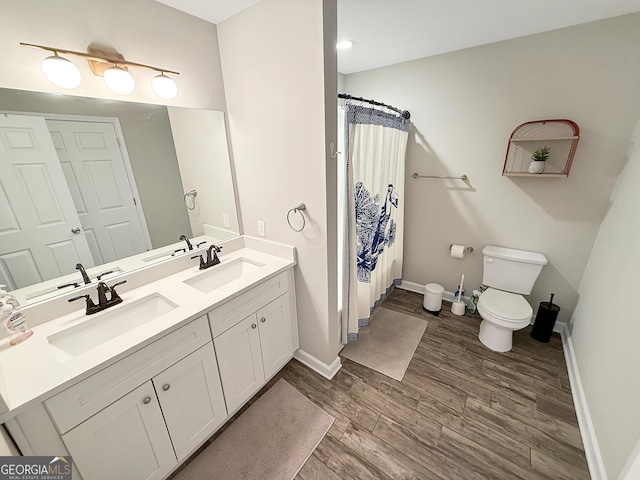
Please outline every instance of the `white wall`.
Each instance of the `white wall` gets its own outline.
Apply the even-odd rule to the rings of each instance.
[[[568,322],[578,300],[578,288],[597,230],[609,206],[609,194],[623,165],[636,119],[640,110],[640,58],[636,49],[640,41],[640,14],[635,14],[446,54],[345,76],[346,93],[371,98],[410,110],[412,123],[407,156],[404,280],[421,284],[439,282],[449,291],[455,291],[461,274],[466,274],[466,292],[482,283],[482,247],[491,244],[542,252],[549,259],[529,299],[534,308],[552,292],[562,309],[559,320]],[[515,127],[526,121],[547,118],[570,118],[581,127],[581,139],[569,178],[554,179],[501,177],[508,138]],[[448,257],[451,242],[474,247],[474,253],[461,260]],[[468,175],[470,181],[410,179],[411,172],[427,175]]]
[[[184,192],[188,192],[194,189],[198,192],[193,210],[188,210],[189,219],[193,236],[203,235],[203,224],[208,224],[228,233],[224,238],[238,235],[239,229],[236,212],[235,197],[229,159],[224,113],[217,111],[199,110],[169,107],[168,111]],[[222,214],[227,214],[229,219],[229,227],[224,227]],[[197,123],[199,128],[193,129],[193,122]]]
[[[195,107],[204,109],[225,110],[225,103],[215,25],[191,16],[151,0],[0,0],[0,53],[4,64],[0,72],[0,86],[28,90],[54,92],[104,98]],[[128,60],[181,72],[175,79],[180,93],[173,101],[162,101],[151,91],[151,81],[155,72],[139,69],[130,69],[136,83],[136,89],[131,95],[123,97],[111,92],[100,77],[96,77],[91,73],[88,62],[78,57],[67,57],[79,67],[82,74],[82,83],[77,89],[70,91],[56,87],[45,78],[41,70],[41,61],[48,55],[46,51],[18,45],[21,42],[36,44],[83,52],[90,45],[109,47],[118,51]]]
[[[335,359],[339,346],[335,276],[335,199],[327,199],[327,190],[335,192],[335,175],[329,177],[325,145],[335,140],[335,115],[336,73],[333,46],[325,51],[325,42],[334,42],[336,38],[323,37],[323,23],[332,24],[335,31],[335,1],[264,0],[218,25],[219,39],[228,110],[229,124],[243,228],[246,234],[257,235],[257,220],[265,221],[267,239],[294,245],[297,249],[296,290],[301,348],[321,361],[329,364]],[[287,211],[301,202],[306,204],[307,225],[303,232],[297,233],[290,229],[286,221]],[[325,100],[331,103],[333,126],[325,127]],[[332,80],[324,80],[328,71]],[[329,82],[325,99],[325,81]]]
[[[579,288],[580,300],[574,314],[572,341],[589,410],[608,477],[612,480],[617,479],[627,459],[640,439],[640,411],[638,407],[640,384],[638,377],[640,362],[640,350],[638,344],[640,337],[640,324],[638,320],[637,289],[638,273],[640,269],[640,218],[638,211],[640,198],[640,122],[638,122],[633,149],[628,162],[621,174],[612,198],[613,203],[600,228],[587,266]]]

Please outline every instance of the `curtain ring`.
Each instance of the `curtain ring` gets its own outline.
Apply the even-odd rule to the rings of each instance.
[[[287,222],[291,229],[295,231],[296,232],[300,232],[304,229],[306,225],[306,221],[304,216],[302,213],[302,211],[306,210],[306,206],[304,203],[300,203],[295,207],[289,210],[287,214]],[[290,216],[291,212],[298,213],[299,213],[302,218],[302,226],[299,230],[293,227],[290,221]]]

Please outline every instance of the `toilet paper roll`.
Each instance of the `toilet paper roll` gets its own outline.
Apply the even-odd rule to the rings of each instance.
[[[465,254],[465,249],[467,248],[463,245],[455,245],[455,244],[451,246],[451,248],[450,255],[455,258],[464,258]]]

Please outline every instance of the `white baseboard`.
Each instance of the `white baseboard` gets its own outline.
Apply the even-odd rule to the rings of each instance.
[[[592,480],[606,480],[608,479],[595,432],[594,426],[592,422],[585,395],[581,382],[579,371],[571,338],[565,323],[560,323],[555,326],[561,328],[560,332],[563,344],[563,349],[569,377],[574,404],[589,470]]]
[[[402,289],[416,293],[423,294],[425,293],[425,285],[415,283],[402,280],[400,284],[396,286]],[[446,301],[451,302],[455,301],[455,292],[444,291],[443,296],[443,300]],[[468,306],[470,300],[470,296],[463,296],[462,299]]]
[[[407,282],[409,281],[402,280],[400,284],[396,287],[416,293],[424,294],[425,292],[425,286],[423,285],[412,282]]]
[[[341,363],[338,355],[333,362],[329,365],[323,362],[301,349],[297,349],[294,353],[293,357],[316,372],[329,380],[331,380],[341,368]]]

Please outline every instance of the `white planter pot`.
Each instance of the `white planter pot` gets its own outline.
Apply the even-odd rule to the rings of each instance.
[[[535,174],[539,174],[543,172],[545,168],[545,162],[543,161],[532,161],[529,166],[528,171],[530,173]]]

